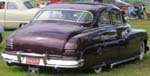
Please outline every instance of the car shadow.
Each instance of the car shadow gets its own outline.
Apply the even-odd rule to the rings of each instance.
[[[23,72],[27,72],[28,76],[85,76],[89,74],[94,74],[93,70],[88,68],[84,68],[74,69],[61,69],[57,70],[53,68],[43,67],[39,67],[39,74],[35,74],[31,73],[28,72],[28,66],[25,65],[25,66],[14,68],[11,69],[13,70]]]
[[[95,73],[91,70],[93,69],[85,68],[71,69],[58,69],[60,70],[50,68],[42,67],[40,67],[40,73],[43,73],[47,75],[58,76],[86,76],[84,75]]]
[[[93,70],[92,68],[84,68],[70,69],[57,69],[57,70],[53,68],[45,67],[39,67],[39,74],[34,74],[28,73],[28,76],[89,76],[91,74],[96,74]],[[124,66],[132,64],[140,63],[141,65],[142,61],[140,61],[137,59],[130,61],[114,66],[111,70],[109,66],[104,67],[103,72],[102,70],[102,74],[104,72],[110,72],[114,70],[112,69],[118,69],[123,67],[121,66]],[[21,66],[16,68],[12,68],[13,70],[23,72],[28,72],[28,66],[26,65],[22,66],[21,64]],[[144,59],[144,61],[150,58],[146,56]]]

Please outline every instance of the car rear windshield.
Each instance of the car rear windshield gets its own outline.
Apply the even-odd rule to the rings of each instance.
[[[47,11],[46,9],[45,11],[41,11],[35,18],[35,20],[58,20],[65,21],[80,22],[89,22],[93,20],[93,14],[91,12],[79,10],[49,10]]]
[[[31,9],[36,7],[32,1],[25,1],[24,4],[25,5],[27,9]]]

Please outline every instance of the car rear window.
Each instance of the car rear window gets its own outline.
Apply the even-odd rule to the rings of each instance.
[[[66,21],[81,22],[89,22],[93,20],[93,14],[91,12],[79,10],[47,10],[40,12],[35,18],[35,20],[57,20]]]

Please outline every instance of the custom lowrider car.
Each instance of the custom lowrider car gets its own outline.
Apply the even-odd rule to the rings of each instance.
[[[115,6],[107,4],[95,3],[63,3],[61,4],[52,4],[41,10],[30,23],[26,26],[17,30],[10,35],[7,40],[6,45],[6,51],[2,53],[3,59],[9,64],[23,64],[28,65],[43,66],[57,68],[72,68],[89,67],[93,67],[96,73],[101,71],[103,66],[109,65],[111,68],[115,65],[128,61],[138,58],[139,60],[143,60],[145,54],[148,49],[147,44],[148,36],[145,30],[139,29],[132,29],[130,25],[126,21],[121,10]]]
[[[21,27],[26,24],[29,23],[29,22],[33,16],[37,13],[39,9],[38,9],[34,6],[32,1],[30,0],[0,0],[0,26],[2,26],[6,29],[15,29]]]

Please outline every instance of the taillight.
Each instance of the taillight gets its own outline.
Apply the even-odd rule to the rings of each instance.
[[[8,39],[6,43],[6,48],[9,49],[13,49],[13,39]]]

